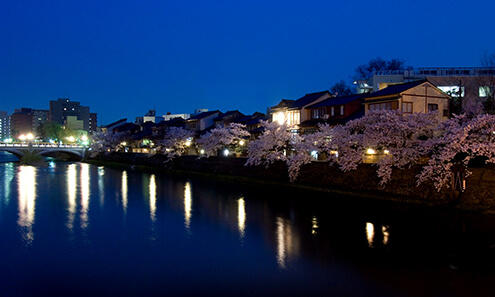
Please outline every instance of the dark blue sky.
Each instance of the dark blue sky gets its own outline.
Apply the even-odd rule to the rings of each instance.
[[[159,114],[190,112],[196,108],[223,109],[238,109],[244,112],[264,111],[282,98],[297,98],[305,93],[329,88],[332,83],[340,79],[350,79],[355,67],[375,57],[402,58],[412,66],[478,66],[483,53],[495,51],[493,12],[495,5],[492,1],[268,1],[125,1],[12,0],[2,2],[0,9],[0,110],[12,111],[17,107],[48,108],[48,100],[67,96],[89,106],[100,115],[100,125],[124,116],[132,118],[154,107]]]

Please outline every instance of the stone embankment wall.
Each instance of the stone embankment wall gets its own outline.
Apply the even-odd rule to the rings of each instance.
[[[424,185],[416,186],[416,176],[421,170],[420,166],[402,170],[394,170],[391,181],[385,187],[379,186],[379,180],[376,174],[376,167],[371,164],[361,164],[357,170],[345,173],[326,162],[315,162],[302,167],[297,181],[293,183],[289,182],[286,165],[281,162],[268,167],[245,166],[246,158],[226,158],[222,157],[200,158],[196,156],[185,156],[169,161],[162,155],[149,156],[144,154],[118,153],[108,153],[91,158],[90,161],[105,164],[115,163],[127,165],[146,166],[154,169],[171,173],[211,175],[231,179],[237,179],[243,182],[253,182],[286,186],[305,187],[317,190],[342,193],[371,198],[432,205],[453,205],[465,209],[495,209],[495,167],[489,166],[478,168],[471,168],[472,174],[466,181],[466,190],[462,193],[455,192],[449,189],[439,192],[430,185]]]

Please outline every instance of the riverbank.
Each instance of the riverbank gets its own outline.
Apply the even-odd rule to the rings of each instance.
[[[286,165],[281,162],[267,168],[254,166],[245,166],[245,158],[225,158],[221,157],[199,158],[195,156],[185,156],[168,161],[165,156],[159,155],[150,156],[142,154],[116,153],[108,153],[91,158],[85,161],[93,164],[124,168],[155,171],[176,175],[189,176],[198,176],[238,183],[290,188],[301,190],[301,198],[304,199],[304,191],[312,191],[332,193],[368,199],[393,201],[397,203],[412,205],[422,205],[430,207],[446,207],[474,211],[481,211],[495,214],[495,169],[491,167],[472,168],[473,175],[467,180],[466,191],[462,193],[456,193],[450,190],[445,190],[438,192],[430,185],[416,186],[415,176],[420,172],[420,166],[402,170],[394,170],[391,181],[384,187],[380,186],[375,167],[369,164],[361,164],[357,170],[345,173],[325,162],[315,162],[302,167],[299,179],[294,183],[289,182]]]

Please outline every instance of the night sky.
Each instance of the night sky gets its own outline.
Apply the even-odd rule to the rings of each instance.
[[[327,89],[339,79],[350,80],[356,66],[378,56],[385,58],[402,58],[412,66],[479,66],[482,54],[495,51],[493,12],[495,8],[494,1],[289,1],[127,1],[9,0],[0,3],[0,110],[12,111],[19,107],[48,108],[48,101],[60,97],[69,97],[91,107],[92,111],[98,112],[101,125],[122,117],[133,118],[155,107],[158,113],[191,113],[195,108],[238,109],[243,112],[265,111],[268,106],[276,104],[281,98],[297,98],[309,92]]]

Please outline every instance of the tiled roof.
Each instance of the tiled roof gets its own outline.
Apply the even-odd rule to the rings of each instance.
[[[278,108],[282,107],[293,108],[302,108],[302,107],[311,103],[326,94],[330,94],[329,91],[320,91],[322,92],[309,93],[300,98],[296,100],[292,100],[284,99],[277,105],[271,108]]]
[[[314,108],[327,106],[331,106],[342,105],[356,100],[360,100],[365,96],[362,94],[352,94],[354,95],[336,97],[332,97],[324,100],[315,104],[309,106],[308,108]]]
[[[391,85],[385,88],[375,92],[366,95],[364,98],[371,98],[399,94],[407,90],[417,86],[427,81],[428,80],[416,80],[418,81],[406,82],[408,83],[397,84]]]

